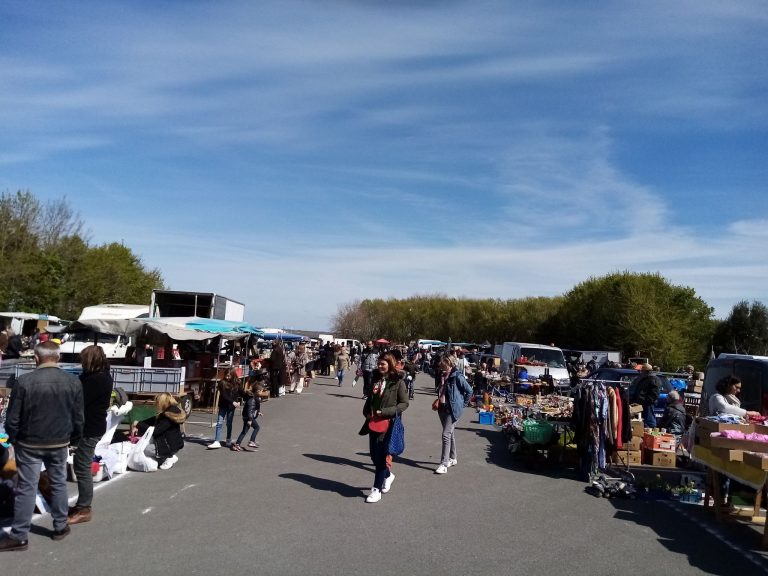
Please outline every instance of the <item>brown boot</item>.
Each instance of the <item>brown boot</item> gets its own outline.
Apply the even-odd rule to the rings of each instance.
[[[91,507],[75,507],[74,510],[69,513],[67,523],[71,525],[88,522],[92,519],[92,514]]]

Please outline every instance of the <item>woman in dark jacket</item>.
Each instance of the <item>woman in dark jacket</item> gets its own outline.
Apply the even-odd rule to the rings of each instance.
[[[374,503],[381,500],[382,494],[389,491],[396,476],[389,469],[391,458],[388,453],[389,441],[391,433],[391,421],[398,412],[402,412],[409,407],[407,388],[404,379],[404,374],[398,370],[396,358],[390,353],[386,353],[380,356],[377,366],[377,370],[370,396],[366,399],[363,410],[368,430],[370,455],[375,467],[374,483],[370,493],[366,499],[367,503]]]
[[[183,448],[184,444],[181,427],[187,416],[170,393],[160,393],[155,398],[155,408],[156,416],[133,424],[133,432],[142,436],[149,426],[154,426],[153,439],[155,446],[156,457],[160,469],[166,470],[171,468],[178,460],[176,453]]]
[[[106,416],[113,388],[113,381],[106,356],[100,346],[91,345],[84,348],[80,354],[83,371],[80,376],[83,389],[84,413],[84,423],[83,434],[74,453],[73,466],[78,486],[78,498],[75,506],[70,508],[68,514],[68,524],[76,524],[90,521],[92,517],[93,479],[91,467],[96,446],[106,431]]]
[[[226,421],[226,443],[228,447],[231,443],[232,429],[235,411],[240,404],[237,400],[237,396],[239,389],[239,379],[235,368],[229,368],[224,377],[219,383],[218,415],[216,424],[214,441],[206,447],[209,449],[216,449],[221,447],[220,439],[221,435],[221,429]]]

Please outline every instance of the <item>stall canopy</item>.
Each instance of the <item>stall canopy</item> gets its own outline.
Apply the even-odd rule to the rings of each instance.
[[[385,345],[390,343],[389,341],[383,338],[380,338],[375,341],[376,344],[381,344]]]
[[[282,340],[288,342],[294,342],[299,341],[308,340],[308,338],[300,335],[283,332],[276,333],[274,332],[269,332],[267,333],[263,333],[259,335],[260,339],[267,341]]]
[[[78,321],[70,324],[69,331],[74,331],[86,329],[100,333],[133,336],[140,334],[145,329],[166,335],[174,340],[185,341],[199,341],[219,337],[226,339],[238,339],[250,335],[263,336],[263,331],[247,323],[194,317],[157,317],[155,318],[106,319],[95,319]]]

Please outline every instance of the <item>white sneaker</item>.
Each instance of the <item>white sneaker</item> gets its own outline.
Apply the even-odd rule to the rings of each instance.
[[[449,468],[445,465],[441,464],[435,471],[436,474],[443,474],[447,473],[448,469]]]
[[[166,470],[170,469],[173,465],[174,463],[172,459],[168,457],[159,467],[159,469]]]
[[[391,488],[391,486],[395,479],[395,475],[394,474],[390,472],[390,475],[385,479],[383,488],[382,488],[381,492],[383,493],[387,493]]]
[[[172,456],[168,459],[171,460],[173,464],[177,463],[178,461],[178,457],[175,455]]]
[[[370,493],[366,500],[367,503],[375,503],[380,501],[382,497],[381,492],[380,490],[376,488],[372,488]]]
[[[356,378],[354,381],[353,379],[352,386],[353,387],[355,387],[357,383],[357,382]]]
[[[207,448],[208,449],[216,449],[221,448],[221,445],[219,441],[214,441],[214,442],[208,445]]]
[[[448,462],[447,467],[451,467],[457,465],[457,459],[451,458]]]

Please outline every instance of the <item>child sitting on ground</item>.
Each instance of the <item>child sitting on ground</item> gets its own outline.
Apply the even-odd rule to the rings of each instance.
[[[181,427],[187,416],[170,393],[160,393],[155,398],[155,409],[156,415],[141,422],[134,421],[131,428],[133,435],[143,435],[149,426],[154,426],[153,439],[155,446],[157,460],[159,469],[165,470],[169,469],[178,461],[177,452],[183,448],[184,444]]]

